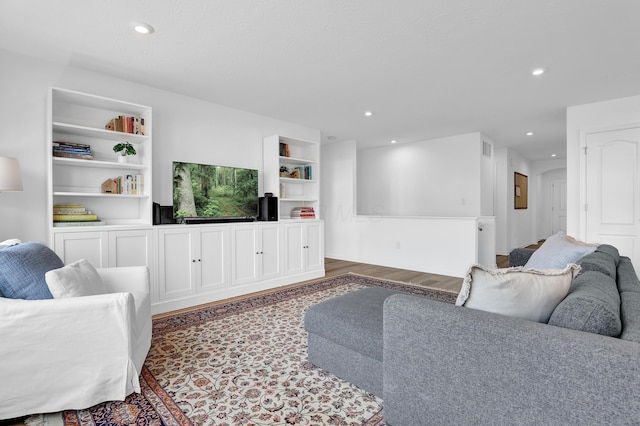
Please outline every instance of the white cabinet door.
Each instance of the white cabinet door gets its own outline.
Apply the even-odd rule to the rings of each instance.
[[[147,229],[139,230],[115,231],[109,231],[109,267],[140,266],[146,266],[151,268],[151,260],[153,256],[152,231]]]
[[[246,227],[236,227],[233,229],[232,246],[232,284],[235,285],[249,283],[257,280],[259,276],[259,264],[260,248],[258,242],[259,235],[256,231],[254,226],[248,226]]]
[[[305,266],[305,255],[303,230],[304,226],[302,223],[285,224],[285,233],[286,251],[284,273],[288,275],[300,273],[304,272]]]
[[[234,227],[232,241],[232,284],[237,285],[249,283],[264,279],[274,278],[280,275],[280,228],[278,224],[270,225],[258,224],[254,225]]]
[[[306,230],[305,234],[306,240],[302,250],[306,252],[306,271],[312,271],[324,268],[323,228],[323,222],[312,222],[305,224]]]
[[[212,291],[224,287],[228,280],[228,263],[226,247],[228,236],[228,230],[223,228],[203,228],[198,233],[198,237],[199,255],[197,260],[198,266],[198,293],[208,291]]]
[[[56,233],[54,237],[54,250],[66,265],[81,259],[85,259],[91,263],[95,268],[105,268],[109,266],[109,252],[108,247],[109,241],[108,232],[64,232],[60,233]]]
[[[195,232],[193,230],[184,228],[173,228],[171,229],[162,229],[158,231],[158,282],[159,294],[158,296],[160,300],[168,300],[191,295],[196,293],[196,287],[197,255],[194,251],[194,236]]]
[[[285,274],[293,274],[322,269],[324,265],[323,230],[323,222],[317,221],[312,221],[305,223],[298,222],[285,225],[286,247],[285,270]]]
[[[260,226],[260,260],[260,279],[271,279],[279,276],[281,271],[280,240],[280,226],[276,224],[277,225],[268,225]]]

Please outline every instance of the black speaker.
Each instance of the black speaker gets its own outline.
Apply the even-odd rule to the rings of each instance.
[[[173,206],[161,206],[157,203],[153,202],[153,225],[170,224],[174,224],[178,222],[173,218]]]
[[[259,197],[259,206],[258,221],[278,221],[278,198],[271,196],[266,196],[264,197]]]
[[[153,202],[153,225],[159,225],[161,222],[161,206],[157,203]]]
[[[173,224],[177,223],[176,219],[174,219],[173,214],[173,206],[160,206],[160,223],[163,224]]]

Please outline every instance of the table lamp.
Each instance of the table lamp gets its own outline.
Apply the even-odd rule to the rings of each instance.
[[[20,170],[18,160],[15,158],[0,156],[0,192],[9,192],[22,191],[23,188]]]

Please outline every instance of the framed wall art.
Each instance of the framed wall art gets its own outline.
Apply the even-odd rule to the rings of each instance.
[[[517,172],[514,172],[514,209],[528,209],[528,178],[527,176]]]

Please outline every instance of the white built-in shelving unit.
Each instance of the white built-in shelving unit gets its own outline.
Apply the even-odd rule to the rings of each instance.
[[[110,227],[85,225],[81,227],[63,227],[66,233],[80,228],[84,231],[106,229],[152,226],[152,203],[151,198],[152,172],[151,168],[152,148],[152,108],[145,106],[59,88],[51,88],[49,92],[47,150],[49,170],[48,222],[53,232],[63,230],[53,227],[53,204],[82,204]],[[134,195],[102,193],[100,188],[105,180],[128,175],[142,175],[143,189]],[[86,144],[90,145],[95,159],[85,159],[53,157],[53,143],[59,141]],[[104,129],[105,125],[112,119],[121,115],[144,118],[144,134],[134,134]],[[138,154],[129,158],[129,163],[118,162],[118,154],[113,152],[113,145],[125,141],[132,143]]]
[[[279,135],[274,135],[264,139],[264,192],[272,192],[274,196],[279,197],[278,202],[279,220],[286,220],[291,219],[291,210],[296,207],[313,207],[318,220],[320,216],[320,194],[319,183],[320,179],[319,156],[319,142],[292,138]],[[296,167],[310,168],[312,177],[306,180],[303,175],[298,178],[292,178],[280,173],[281,167],[293,172]],[[280,144],[286,144],[288,148],[288,156],[281,155]]]

